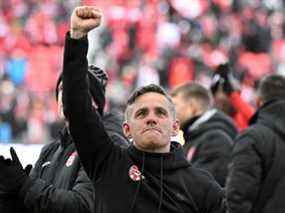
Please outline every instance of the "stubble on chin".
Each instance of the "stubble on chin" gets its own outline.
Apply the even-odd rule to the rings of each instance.
[[[157,137],[152,137],[154,136],[147,138],[146,138],[144,142],[141,143],[143,149],[148,151],[151,152],[156,150],[159,149],[163,148],[166,145],[161,143],[161,139]]]

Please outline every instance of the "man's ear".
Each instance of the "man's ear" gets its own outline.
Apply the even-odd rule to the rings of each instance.
[[[191,117],[194,117],[199,115],[203,113],[201,110],[200,102],[196,99],[195,98],[191,98],[189,102],[189,108],[187,109],[191,110]]]
[[[126,122],[124,122],[123,125],[123,130],[124,134],[128,139],[132,138],[130,131],[130,127],[128,123]]]
[[[173,124],[172,127],[172,132],[171,136],[177,136],[179,132],[180,128],[180,123],[178,119],[176,119]]]

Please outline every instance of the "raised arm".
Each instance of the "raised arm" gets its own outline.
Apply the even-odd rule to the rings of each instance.
[[[91,30],[99,26],[101,19],[101,12],[95,7],[76,7],[71,16],[71,27],[69,32],[66,37],[64,53],[63,74],[63,98],[64,112],[66,117],[69,122],[69,128],[82,163],[88,175],[93,180],[102,166],[112,149],[113,145],[105,130],[101,117],[95,107],[93,106],[91,96],[88,87],[87,74],[88,66],[87,57],[88,46],[87,33]]]

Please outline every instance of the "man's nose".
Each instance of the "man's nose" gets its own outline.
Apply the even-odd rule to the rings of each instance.
[[[156,125],[157,123],[155,120],[151,119],[150,118],[147,122],[147,125],[152,126]]]
[[[147,125],[151,125],[152,126],[157,124],[157,120],[154,114],[151,113],[148,117],[147,120]]]

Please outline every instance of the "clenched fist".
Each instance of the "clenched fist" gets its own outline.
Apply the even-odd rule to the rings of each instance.
[[[71,38],[78,39],[83,37],[86,36],[89,31],[99,26],[101,22],[102,13],[99,9],[93,6],[79,6],[81,7],[76,7],[73,11],[71,17],[71,23],[70,34]]]

